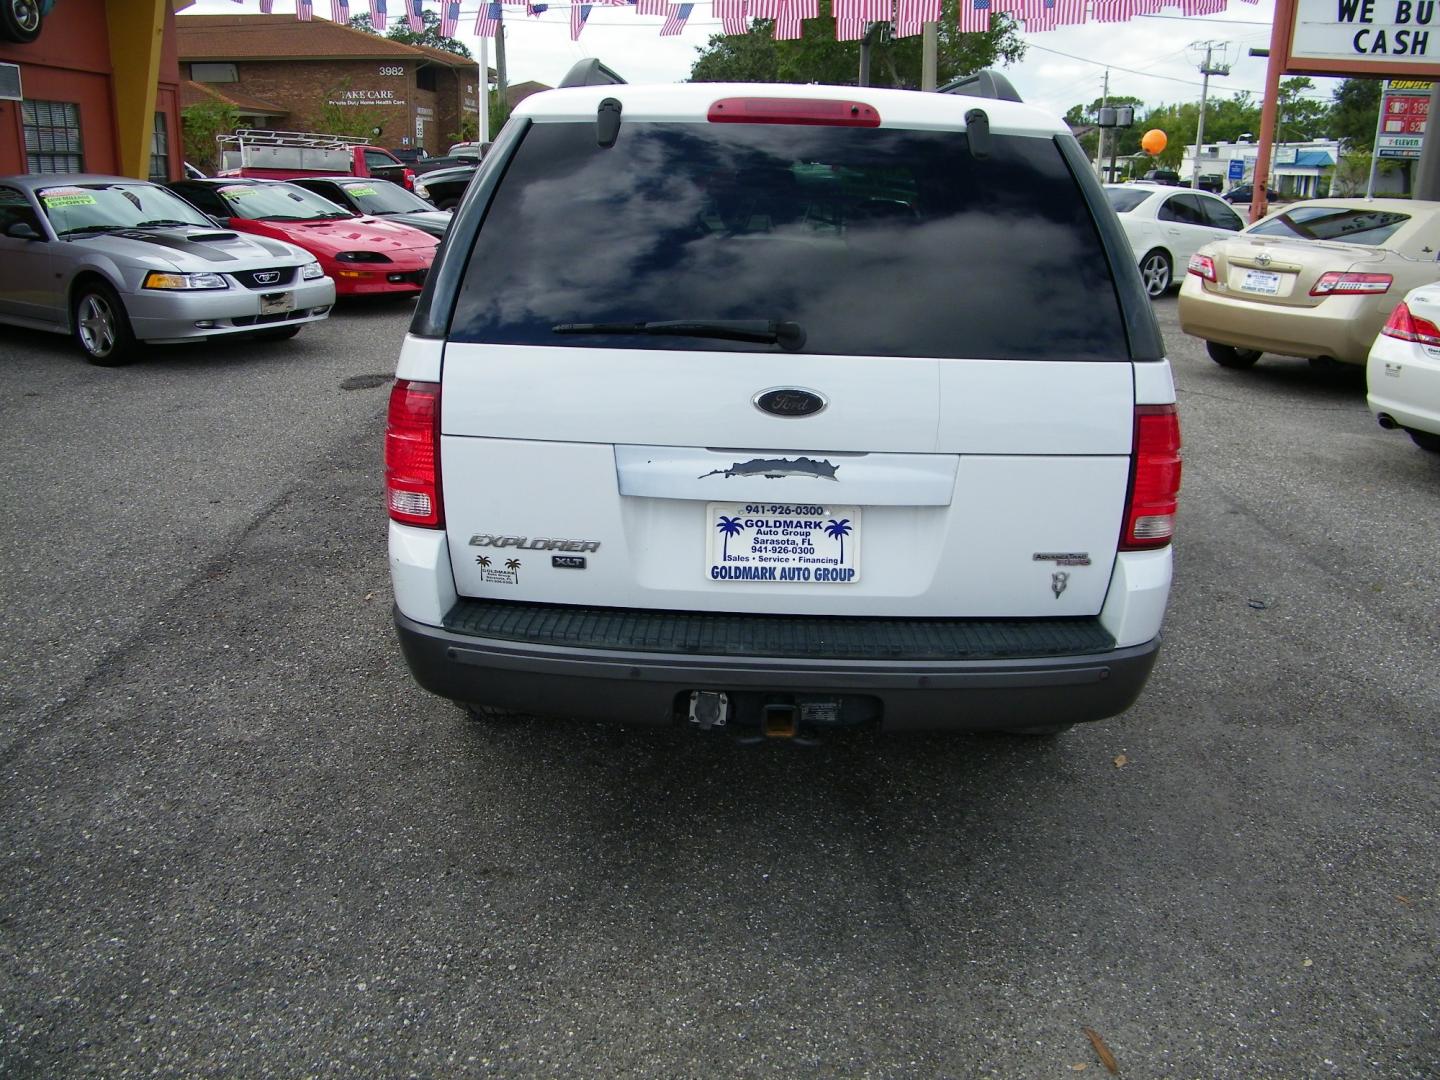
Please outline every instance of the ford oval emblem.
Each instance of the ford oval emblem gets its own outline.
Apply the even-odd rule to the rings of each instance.
[[[824,410],[828,404],[825,398],[813,391],[796,387],[775,387],[757,393],[752,400],[755,406],[760,410],[779,417],[788,418],[811,416]]]

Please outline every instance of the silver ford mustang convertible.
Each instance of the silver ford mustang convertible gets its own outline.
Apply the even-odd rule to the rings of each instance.
[[[304,324],[326,318],[335,300],[334,284],[308,252],[287,243],[225,230],[176,195],[157,185],[127,178],[79,174],[0,177],[0,322],[72,335],[93,364],[118,365],[134,359],[141,344],[176,343],[238,334],[272,338],[292,337]]]

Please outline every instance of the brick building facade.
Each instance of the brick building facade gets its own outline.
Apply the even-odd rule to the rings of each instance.
[[[47,172],[89,172],[165,180],[179,178],[181,165],[175,20],[170,0],[65,0],[44,14],[36,39],[25,43],[0,41],[0,64],[8,65],[5,73],[6,99],[0,101],[0,175]]]
[[[318,18],[302,23],[287,15],[183,15],[176,20],[180,75],[220,96],[267,103],[279,112],[265,126],[291,130],[321,130],[372,137],[378,146],[423,148],[432,154],[443,154],[450,144],[473,136],[477,119],[478,64],[463,57],[429,47],[408,45]],[[337,122],[349,126],[347,131],[334,131]]]

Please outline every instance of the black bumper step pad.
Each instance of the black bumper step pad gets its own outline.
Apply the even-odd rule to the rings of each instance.
[[[444,618],[444,629],[463,636],[573,648],[717,656],[776,657],[823,660],[913,660],[917,661],[1011,659],[1102,653],[1116,648],[1114,638],[1092,617],[1053,619],[918,619],[730,614],[638,610],[461,599]]]

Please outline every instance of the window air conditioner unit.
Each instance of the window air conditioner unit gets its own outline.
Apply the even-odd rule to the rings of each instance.
[[[20,67],[16,64],[0,63],[0,100],[10,100],[19,101],[23,99],[21,84]]]

